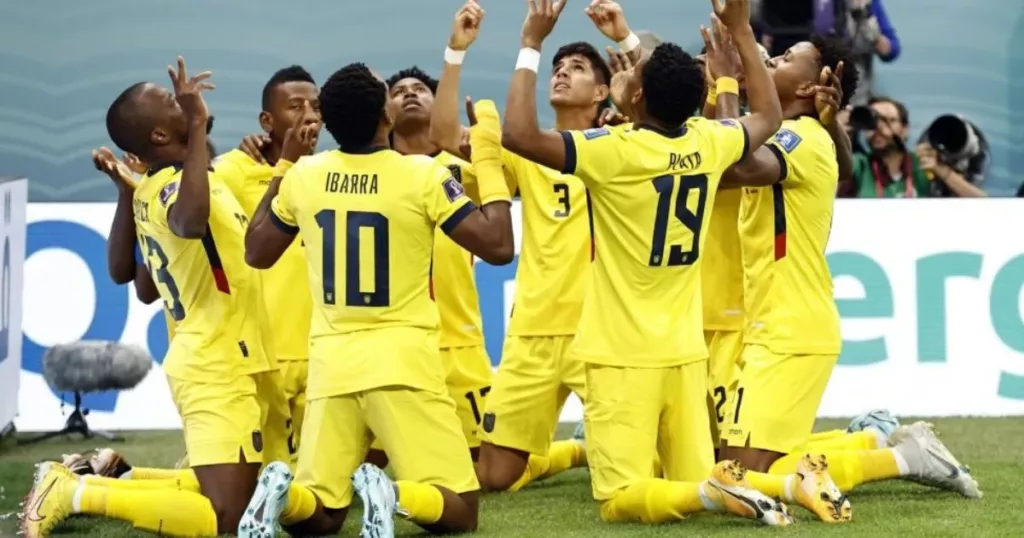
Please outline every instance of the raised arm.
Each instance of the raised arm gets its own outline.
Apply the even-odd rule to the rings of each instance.
[[[612,0],[594,0],[584,11],[602,34],[618,44],[620,50],[627,58],[631,65],[637,64],[644,56],[651,52],[644,49],[638,36],[630,29],[622,7],[619,3]]]
[[[184,59],[178,56],[177,71],[169,65],[168,70],[174,89],[175,97],[185,114],[188,124],[188,143],[176,202],[168,209],[168,224],[172,232],[182,238],[196,239],[204,237],[208,225],[210,210],[209,165],[210,158],[207,146],[207,126],[209,118],[209,111],[200,92],[213,89],[213,85],[205,81],[212,75],[208,71],[191,78],[187,76]]]
[[[758,148],[777,132],[783,120],[780,101],[774,83],[762,58],[749,22],[750,16],[750,0],[729,0],[723,5],[721,0],[712,0],[714,11],[717,16],[728,29],[741,61],[746,84],[746,90],[750,113],[740,119],[748,135],[750,148]]]
[[[258,269],[266,269],[273,266],[291,244],[299,230],[292,216],[286,200],[281,199],[281,185],[292,166],[303,156],[310,152],[316,140],[316,136],[320,129],[320,122],[310,121],[314,116],[307,102],[303,115],[292,129],[286,132],[281,155],[275,167],[274,175],[268,188],[249,222],[245,236],[245,259],[247,264]]]
[[[459,221],[453,221],[453,226],[442,225],[442,229],[458,244],[473,254],[493,265],[506,265],[514,259],[514,238],[510,208],[511,194],[503,176],[501,154],[501,143],[498,137],[498,113],[493,101],[482,101],[476,104],[477,124],[471,128],[472,162],[476,176],[481,205],[479,210],[472,211]]]
[[[707,85],[707,97],[703,109],[703,117],[710,119],[740,118],[740,107],[738,81],[743,75],[742,63],[728,32],[724,25],[718,17],[712,16],[709,27],[700,26],[706,52],[704,60],[705,70],[705,81]],[[722,87],[722,92],[718,91],[719,83]]]
[[[853,156],[852,143],[846,131],[836,118],[843,101],[842,87],[841,83],[844,66],[843,62],[839,62],[834,73],[828,66],[823,67],[819,83],[815,90],[815,104],[819,118],[825,127],[836,147],[837,161],[839,173],[839,185],[849,185],[853,180]]]
[[[132,205],[135,184],[130,169],[123,163],[119,162],[108,148],[103,147],[91,152],[95,168],[106,174],[115,184],[118,194],[116,207],[107,242],[107,252],[108,270],[111,280],[117,284],[125,284],[135,279],[136,269],[136,233]]]
[[[463,128],[459,119],[459,79],[461,72],[461,66],[467,50],[476,38],[485,13],[475,0],[470,0],[460,8],[456,15],[445,53],[445,62],[434,100],[429,135],[432,142],[444,151],[468,160],[470,156],[463,150]],[[467,105],[468,110],[472,105]]]
[[[529,11],[521,33],[521,48],[514,73],[509,88],[502,132],[502,143],[505,148],[531,161],[553,169],[563,171],[566,164],[566,144],[560,132],[540,129],[537,117],[536,94],[537,71],[539,67],[541,47],[544,39],[551,33],[558,18],[565,6],[567,0],[532,0],[529,4]]]

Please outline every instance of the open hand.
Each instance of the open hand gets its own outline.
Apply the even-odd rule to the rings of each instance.
[[[592,0],[589,6],[585,8],[585,12],[602,34],[617,43],[626,39],[631,32],[626,20],[623,9],[619,3],[612,0]]]
[[[321,125],[318,117],[307,100],[304,104],[304,110],[294,127],[286,131],[280,158],[294,163],[303,156],[311,154],[316,146]]]
[[[454,50],[461,51],[466,50],[477,38],[480,25],[484,17],[485,13],[484,9],[480,7],[476,0],[468,0],[466,4],[462,6],[456,14],[451,33],[448,43],[448,47]]]
[[[93,162],[96,169],[107,175],[115,184],[120,189],[126,189],[130,191],[136,189],[137,183],[133,177],[132,171],[126,163],[117,159],[111,150],[105,147],[102,147],[91,152]]]
[[[634,64],[628,55],[620,51],[619,52],[607,46],[606,51],[608,55],[610,69],[613,74],[609,85],[611,101],[619,110],[626,111],[630,105],[631,96],[627,94],[629,81],[633,74]]]
[[[539,50],[543,42],[551,33],[568,0],[527,0],[528,8],[528,13],[523,25],[521,36],[521,47]]]
[[[205,81],[212,76],[212,72],[208,71],[203,72],[193,77],[188,77],[184,58],[178,55],[177,62],[177,69],[171,66],[167,68],[172,84],[176,100],[188,119],[197,122],[201,122],[205,125],[210,116],[208,109],[201,92],[215,89],[214,84]]]
[[[723,5],[723,0],[711,0],[714,13],[730,31],[735,31],[740,29],[749,27],[750,23],[750,0],[726,0]]]
[[[841,82],[844,66],[843,62],[839,62],[834,73],[827,65],[822,70],[818,85],[815,90],[815,106],[820,122],[825,125],[831,124],[840,108],[843,98]]]
[[[727,77],[740,80],[743,76],[742,62],[729,34],[720,18],[712,14],[709,28],[702,25],[700,30],[706,49],[705,64],[708,76],[713,81],[721,77]]]
[[[121,159],[121,163],[125,166],[132,172],[139,175],[145,174],[148,170],[148,166],[132,153],[125,153]]]
[[[629,117],[612,108],[607,108],[602,110],[598,119],[598,127],[609,126],[616,126],[625,124],[631,121]]]

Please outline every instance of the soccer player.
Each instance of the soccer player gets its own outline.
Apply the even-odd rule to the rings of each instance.
[[[275,164],[282,159],[292,162],[314,150],[320,125],[318,89],[311,74],[301,66],[293,65],[276,71],[264,86],[262,93],[262,110],[259,115],[260,126],[267,135],[268,143],[262,146],[258,161],[240,149],[233,150],[219,157],[214,163],[218,176],[224,178],[240,203],[247,217],[252,218],[271,181]],[[279,361],[281,388],[288,403],[292,435],[287,442],[294,460],[297,454],[295,440],[300,439],[302,422],[305,411],[310,319],[312,315],[312,298],[308,287],[305,258],[301,242],[295,240],[273,266],[261,272],[267,313],[274,345],[275,358]],[[288,137],[287,132],[305,126],[317,127],[309,136],[310,147],[298,143],[286,148],[285,140],[298,141],[298,137]],[[296,152],[289,156],[286,151]]]
[[[453,403],[445,386],[445,370],[438,355],[438,310],[429,297],[428,282],[436,226],[473,254],[493,264],[509,264],[514,254],[509,195],[502,179],[497,136],[473,153],[482,200],[496,200],[477,209],[447,167],[426,156],[403,156],[387,147],[392,123],[386,84],[358,62],[338,70],[326,81],[320,92],[322,119],[339,147],[292,163],[279,161],[271,184],[250,225],[246,242],[246,261],[259,268],[271,267],[298,235],[306,243],[308,271],[316,312],[311,329],[308,401],[295,485],[285,465],[273,464],[265,469],[238,531],[242,537],[272,534],[279,519],[293,535],[335,535],[343,524],[355,488],[364,502],[363,536],[393,536],[393,517],[398,511],[416,523],[436,532],[466,532],[476,529],[479,485]],[[378,467],[362,463],[372,438],[379,440],[399,481],[393,483]],[[492,104],[488,116],[498,116]]]
[[[41,465],[21,526],[27,536],[46,536],[70,514],[79,513],[123,519],[142,529],[171,536],[214,536],[235,530],[248,498],[254,490],[264,447],[259,393],[266,384],[262,376],[273,369],[273,358],[266,350],[268,330],[257,272],[243,264],[245,219],[241,208],[226,186],[210,174],[206,142],[209,113],[201,93],[212,88],[209,71],[190,78],[181,56],[176,69],[169,67],[174,93],[151,83],[138,83],[125,90],[112,104],[107,115],[108,132],[116,144],[152,167],[133,194],[134,222],[151,276],[179,326],[163,364],[176,406],[182,417],[187,453],[203,494],[171,488],[151,489],[123,488],[108,479],[109,485],[82,482],[59,464]]]
[[[505,151],[501,152],[506,175],[520,192],[523,215],[523,235],[517,269],[515,298],[501,358],[482,421],[483,437],[477,471],[483,490],[516,490],[531,482],[586,463],[583,446],[575,440],[551,442],[563,404],[572,391],[585,400],[583,365],[566,354],[579,322],[593,248],[588,197],[582,182],[576,177]],[[607,99],[610,72],[597,50],[587,43],[575,42],[564,46],[553,56],[550,101],[555,113],[555,125],[564,129],[583,129],[595,126],[599,111]],[[458,81],[465,53],[476,38],[484,11],[472,0],[458,11],[450,38],[431,120],[431,139],[446,152],[459,153],[463,137],[458,117],[459,99]]]
[[[792,490],[792,474],[804,457],[800,448],[808,444],[820,401],[841,348],[840,326],[825,251],[830,232],[840,161],[849,151],[836,152],[838,123],[816,101],[823,80],[835,74],[843,102],[855,91],[858,78],[849,46],[838,37],[816,38],[792,47],[769,63],[786,119],[776,136],[722,176],[724,186],[751,186],[743,189],[739,224],[744,269],[746,326],[734,410],[728,414],[719,456],[739,460],[752,470],[788,476],[770,476],[752,472],[747,477],[759,490],[785,499]],[[902,476],[955,491],[967,497],[981,497],[976,482],[924,422],[898,429],[888,440],[894,447],[869,450],[823,450],[831,476],[843,491],[865,482]],[[831,497],[835,509],[814,510],[823,519],[848,520],[845,500]],[[834,445],[860,441],[856,438],[825,441]],[[823,458],[814,467],[823,468]]]
[[[490,359],[484,346],[482,322],[473,266],[474,257],[445,234],[435,233],[430,289],[439,310],[440,320],[440,355],[447,372],[446,382],[450,396],[456,402],[457,412],[474,460],[478,460],[480,441],[479,428],[490,388],[492,375]],[[387,81],[395,124],[391,134],[392,149],[404,155],[428,155],[451,170],[453,177],[463,185],[471,199],[486,206],[490,200],[480,200],[475,173],[469,163],[439,149],[429,138],[430,120],[438,81],[415,66],[394,74]]]
[[[747,485],[742,466],[729,460],[715,466],[706,406],[707,352],[702,333],[700,265],[701,247],[722,171],[769,138],[780,126],[781,108],[750,28],[748,2],[736,0],[714,7],[733,35],[747,75],[752,113],[740,120],[709,121],[701,118],[686,121],[699,107],[705,79],[699,63],[674,44],[664,43],[635,65],[627,90],[632,99],[636,123],[631,130],[601,128],[563,132],[541,130],[536,122],[535,85],[542,41],[549,34],[566,2],[532,1],[522,32],[522,48],[509,90],[502,143],[532,161],[578,176],[590,190],[599,249],[577,336],[570,352],[584,361],[588,394],[584,411],[588,458],[594,495],[604,520],[660,522],[682,519],[686,514],[706,510],[725,510],[773,525],[787,525],[792,521],[782,506]],[[655,455],[660,454],[665,479],[651,478]],[[722,90],[736,93],[735,80],[722,82]]]

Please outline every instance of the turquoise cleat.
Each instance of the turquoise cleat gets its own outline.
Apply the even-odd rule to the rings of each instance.
[[[900,421],[887,410],[883,409],[877,409],[856,417],[851,422],[847,431],[851,433],[855,432],[862,431],[869,427],[881,432],[887,437],[891,436],[894,431],[900,426]]]

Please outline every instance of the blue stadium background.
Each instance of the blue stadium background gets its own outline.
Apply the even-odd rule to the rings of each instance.
[[[114,96],[128,84],[144,79],[166,82],[164,67],[181,52],[194,70],[213,69],[218,90],[209,98],[216,120],[214,142],[222,151],[235,146],[241,136],[259,129],[256,120],[261,86],[273,70],[292,63],[303,63],[320,80],[344,63],[360,59],[386,74],[414,63],[436,74],[453,14],[460,0],[313,1],[285,2],[224,0],[132,1],[44,0],[0,3],[0,171],[31,177],[31,201],[110,201],[115,197],[109,181],[91,170],[89,149],[109,143],[103,127],[103,113]],[[1024,36],[1024,3],[1007,0],[996,2],[885,0],[887,11],[903,42],[903,55],[896,63],[880,68],[881,90],[909,104],[915,134],[937,115],[951,111],[965,113],[983,128],[993,146],[993,167],[985,187],[992,195],[1013,195],[1024,173]],[[489,14],[480,40],[468,57],[463,90],[476,97],[490,97],[502,103],[516,52],[524,7],[522,1],[482,1]],[[705,0],[622,0],[634,29],[649,29],[694,51],[699,48],[697,25],[705,22],[710,8]],[[581,12],[586,0],[572,0],[551,44],[586,38],[600,44],[602,39]]]

